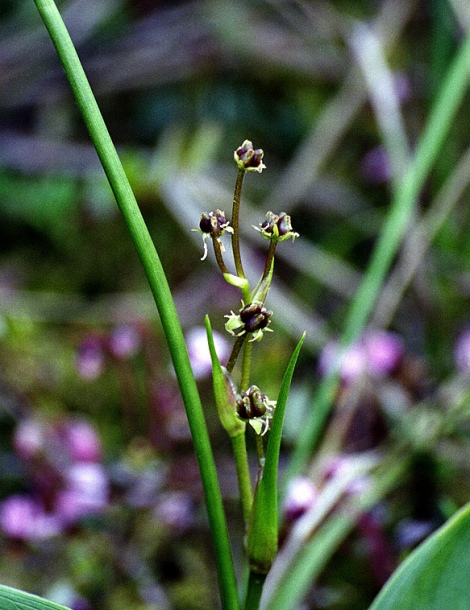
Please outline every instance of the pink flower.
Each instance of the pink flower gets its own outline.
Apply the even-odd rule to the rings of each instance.
[[[404,353],[404,347],[402,339],[398,336],[388,331],[369,331],[359,340],[341,352],[337,342],[331,342],[327,344],[320,355],[319,368],[321,374],[326,375],[336,366],[343,382],[348,384],[352,383],[365,374],[375,378],[379,378],[392,374],[402,360]]]
[[[195,517],[193,501],[189,495],[180,491],[170,491],[159,495],[159,501],[155,509],[155,515],[169,527],[181,531],[186,530],[194,524]]]
[[[403,340],[398,336],[390,332],[384,331],[374,331],[368,333],[363,340],[369,373],[374,376],[379,377],[386,376],[394,371],[402,359],[404,352],[404,347]]]
[[[141,339],[140,335],[134,327],[130,325],[120,325],[115,328],[112,333],[109,340],[108,345],[109,350],[114,357],[118,359],[128,359],[135,355],[139,350],[141,346]]]
[[[211,374],[212,367],[206,332],[205,328],[201,327],[195,327],[186,334],[186,341],[188,352],[194,375],[197,379],[202,378]],[[223,363],[229,357],[231,348],[224,336],[214,330],[213,335],[216,351],[220,361]]]
[[[284,510],[286,517],[290,520],[294,520],[298,518],[313,506],[317,499],[318,495],[317,489],[313,482],[307,477],[297,477],[289,483],[286,496]]]
[[[15,430],[13,438],[13,446],[20,457],[26,460],[30,460],[36,457],[43,452],[46,444],[46,437],[43,423],[33,417],[20,421]]]
[[[6,499],[2,504],[0,510],[0,523],[3,530],[6,535],[13,538],[30,541],[36,541],[45,539],[60,534],[62,531],[61,521],[55,515],[46,513],[42,504],[25,495],[13,495]]]
[[[457,339],[454,350],[454,358],[456,365],[458,369],[461,373],[466,374],[470,373],[470,329],[466,329],[461,333]]]
[[[106,508],[108,504],[109,494],[109,482],[107,474],[103,466],[95,463],[81,463],[73,464],[66,473],[65,479],[66,483],[65,489],[61,490],[57,495],[56,507],[57,513],[64,523],[71,524],[84,517],[102,513]]]
[[[101,458],[102,454],[101,441],[96,431],[92,425],[85,420],[77,419],[71,419],[65,424],[64,431],[64,439],[72,460],[80,462],[98,462]]]
[[[78,349],[75,363],[78,374],[86,381],[92,381],[98,378],[103,372],[105,364],[105,355],[103,349],[102,340],[96,336],[88,336],[81,344]]]

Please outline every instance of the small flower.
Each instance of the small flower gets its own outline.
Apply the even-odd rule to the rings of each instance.
[[[237,400],[236,405],[237,415],[243,420],[248,421],[258,435],[263,435],[267,432],[277,403],[268,399],[257,386],[253,385],[246,391],[241,392],[240,396]]]
[[[47,441],[44,423],[35,418],[29,418],[21,421],[16,428],[14,433],[13,442],[14,447],[19,456],[26,460],[31,460],[41,455],[45,449]]]
[[[75,363],[77,371],[81,378],[87,381],[92,381],[98,378],[103,372],[105,365],[105,356],[102,338],[94,335],[91,335],[84,339],[80,346],[78,348]]]
[[[194,327],[186,334],[186,341],[188,353],[194,375],[198,379],[208,376],[212,371],[212,363],[209,348],[207,342],[207,337],[205,328],[201,327]],[[228,359],[231,349],[228,340],[222,335],[213,330],[213,337],[216,351],[220,361],[224,361]]]
[[[206,242],[207,238],[216,239],[220,246],[222,252],[226,252],[221,239],[220,239],[225,232],[233,233],[233,228],[229,226],[229,221],[227,220],[223,211],[216,209],[217,210],[207,213],[209,214],[203,213],[199,224],[199,229],[193,229],[191,230],[202,234],[204,249],[204,253],[201,260],[205,260],[208,254],[208,250]]]
[[[102,456],[102,448],[99,436],[95,429],[88,421],[80,419],[71,419],[64,424],[62,434],[68,452],[73,461],[82,462],[98,462]]]
[[[454,357],[455,363],[459,372],[463,374],[468,375],[470,371],[470,329],[465,329],[458,337],[455,344],[454,353]]]
[[[122,324],[114,328],[108,342],[108,347],[113,357],[122,360],[128,359],[135,355],[139,350],[141,346],[141,336],[137,329],[133,325]]]
[[[29,541],[39,541],[44,540],[62,533],[62,525],[57,516],[46,512],[43,504],[26,495],[11,495],[2,504],[0,508],[0,525],[5,535],[11,538]]]
[[[293,479],[289,484],[287,490],[284,507],[284,514],[289,521],[293,521],[299,518],[315,504],[318,498],[318,491],[312,480],[307,477],[303,476]]]
[[[253,227],[258,230],[265,239],[280,242],[290,238],[294,241],[296,237],[300,237],[298,233],[293,231],[290,216],[283,212],[277,215],[270,211],[266,215],[265,222],[261,223],[259,228],[255,226]]]
[[[246,139],[241,146],[237,148],[233,155],[239,169],[245,171],[256,171],[260,173],[266,166],[261,162],[265,152],[261,149],[254,150],[252,142]]]
[[[259,302],[254,302],[245,306],[242,301],[243,308],[236,315],[232,310],[230,314],[225,316],[228,320],[225,325],[226,330],[232,335],[237,337],[247,333],[253,333],[251,341],[258,341],[262,339],[264,331],[273,332],[267,326],[269,325],[273,312],[268,310]]]
[[[66,487],[58,492],[56,502],[56,512],[64,524],[72,524],[84,517],[100,514],[107,508],[109,496],[109,481],[107,473],[101,464],[80,462],[71,465],[64,474]]]

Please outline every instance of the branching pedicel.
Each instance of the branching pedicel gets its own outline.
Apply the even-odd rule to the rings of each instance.
[[[298,234],[292,230],[290,217],[284,212],[277,214],[269,211],[259,227],[254,227],[262,237],[270,242],[262,275],[255,289],[251,290],[244,273],[240,252],[239,217],[242,185],[245,172],[261,172],[266,167],[263,162],[264,153],[262,149],[254,149],[251,141],[246,140],[233,154],[238,170],[233,202],[231,223],[220,209],[202,214],[198,229],[194,229],[202,234],[204,249],[203,260],[208,256],[207,240],[211,238],[217,263],[227,282],[239,288],[242,293],[242,307],[236,312],[231,311],[227,316],[226,331],[236,338],[226,369],[227,374],[231,374],[243,346],[242,383],[233,406],[236,416],[253,427],[257,435],[263,435],[268,431],[276,402],[270,400],[255,386],[249,386],[249,372],[251,356],[251,343],[260,341],[266,331],[272,332],[269,327],[273,313],[264,306],[271,282],[274,262],[274,255],[277,244],[290,238],[294,241]],[[222,238],[225,233],[231,234],[233,256],[235,265],[235,273],[230,273],[223,258],[225,251]]]

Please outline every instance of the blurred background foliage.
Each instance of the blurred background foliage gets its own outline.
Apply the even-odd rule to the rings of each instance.
[[[67,0],[58,3],[160,254],[186,332],[201,325],[206,312],[222,333],[223,315],[238,307],[238,294],[219,277],[212,255],[201,264],[202,244],[196,232],[201,213],[219,208],[229,213],[236,172],[232,152],[246,137],[265,150],[266,171],[245,181],[242,214],[245,266],[253,280],[261,271],[266,244],[250,226],[259,224],[268,210],[288,212],[300,239],[279,246],[270,303],[275,333],[256,346],[253,380],[275,397],[284,366],[301,332],[308,331],[286,425],[286,452],[295,441],[319,377],[317,361],[321,349],[341,332],[344,315],[360,281],[388,209],[394,185],[418,139],[452,57],[470,22],[470,11],[465,0],[356,0],[204,0],[170,2],[146,0]],[[54,50],[32,2],[0,1],[0,457],[3,499],[32,497],[50,515],[59,490],[68,489],[64,468],[77,461],[104,467],[106,505],[75,514],[59,524],[56,535],[33,535],[5,527],[1,541],[0,580],[56,599],[76,609],[194,609],[217,607],[216,585],[195,463],[182,409],[154,306],[143,275]],[[455,362],[455,341],[469,323],[470,267],[468,184],[470,177],[468,94],[415,210],[415,219],[373,316],[373,328],[391,330],[404,341],[399,363],[358,401],[336,452],[370,451],[385,441],[394,448],[404,428],[413,446],[416,421],[424,421],[411,473],[377,518],[395,560],[421,537],[411,526],[421,524],[425,536],[468,497],[469,456],[465,432],[469,340],[460,342]],[[389,571],[364,570],[371,560],[366,525],[351,537],[311,591],[303,608],[365,608]],[[210,382],[205,369],[200,377],[230,521],[236,555],[241,555],[241,524],[228,445],[213,416]],[[76,421],[93,427],[99,436],[100,454],[75,459],[65,430]],[[25,452],[18,430],[24,421],[34,425]],[[403,519],[412,539],[403,543]]]

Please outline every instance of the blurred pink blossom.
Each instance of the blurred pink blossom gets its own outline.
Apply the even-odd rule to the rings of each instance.
[[[13,442],[14,448],[20,457],[26,460],[30,460],[36,457],[43,452],[46,444],[46,436],[43,422],[40,421],[36,418],[32,417],[30,418],[21,420],[14,431]]]
[[[186,342],[189,356],[194,374],[197,379],[202,378],[211,374],[212,367],[206,332],[205,328],[201,327],[193,327],[186,335]],[[231,350],[231,346],[224,336],[214,330],[213,334],[214,342],[217,354],[223,365],[228,358]]]
[[[466,374],[470,373],[470,329],[466,329],[459,335],[456,341],[454,349],[454,358],[456,366],[460,373]]]
[[[96,336],[89,336],[82,342],[78,348],[75,361],[77,372],[85,381],[92,381],[98,378],[103,372],[105,364],[105,355],[103,349],[102,340]]]
[[[66,473],[65,478],[65,488],[58,492],[57,496],[56,507],[58,516],[66,523],[70,524],[84,517],[98,514],[104,511],[108,505],[109,495],[109,481],[107,473],[102,465],[94,463],[76,463],[71,466]]]
[[[327,344],[320,355],[319,362],[319,370],[321,375],[326,375],[336,366],[344,383],[352,383],[362,375],[367,374],[375,378],[379,378],[392,374],[402,360],[404,353],[404,345],[402,339],[393,333],[386,331],[369,331],[359,340],[341,352],[339,344],[334,341]]]
[[[159,501],[155,508],[155,515],[169,527],[180,531],[184,531],[193,525],[195,518],[194,507],[193,502],[189,494],[179,491],[170,491],[159,495]]]
[[[311,480],[307,477],[302,477],[294,478],[288,485],[284,508],[284,512],[287,519],[294,520],[298,518],[313,506],[317,500],[318,494],[317,488]]]
[[[141,337],[136,328],[130,325],[119,325],[113,330],[109,339],[108,346],[110,352],[115,358],[122,359],[128,359],[135,355],[139,350],[141,346]]]
[[[56,515],[46,513],[43,506],[30,497],[23,495],[12,495],[3,501],[0,510],[0,523],[3,531],[8,537],[30,541],[37,541],[52,537],[62,532],[62,526],[60,521]]]
[[[65,424],[63,432],[66,446],[72,460],[80,462],[98,462],[102,456],[102,450],[100,438],[94,427],[88,422],[82,419],[69,419]]]

